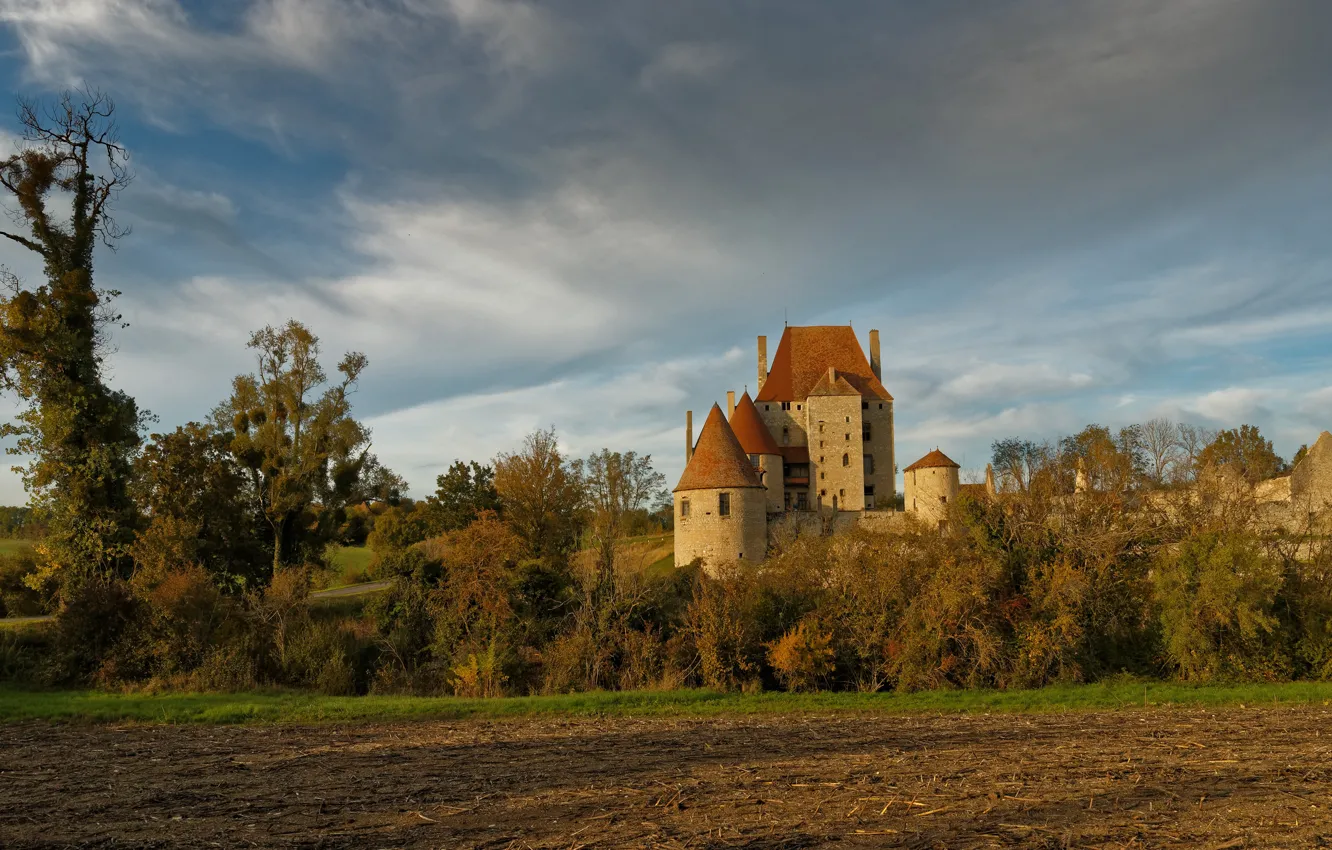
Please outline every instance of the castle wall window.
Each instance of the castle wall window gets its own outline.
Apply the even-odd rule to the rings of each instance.
[[[863,468],[864,474],[869,475],[874,474],[875,469],[873,455],[867,454],[863,456]]]
[[[820,421],[819,424],[819,433],[823,433],[825,429],[825,425],[824,422]]]
[[[849,454],[844,453],[842,460],[842,467],[849,467]]]
[[[783,426],[782,431],[782,440],[784,446],[789,443],[789,426]]]
[[[790,411],[790,402],[781,402],[781,409],[784,411]]]
[[[681,499],[680,512],[681,510],[681,519],[687,519],[690,515],[690,499],[686,497]]]
[[[871,423],[867,421],[862,423],[862,439],[867,442],[871,440]]]
[[[846,416],[845,418],[845,422],[849,424],[850,420],[849,416]]]
[[[718,510],[719,516],[726,517],[730,516],[730,493],[721,493],[719,496]]]
[[[881,403],[878,404],[878,409],[882,410],[883,408],[883,404]]]
[[[760,455],[756,454],[749,454],[748,457],[751,463],[751,465],[758,469],[761,465],[761,460]]]
[[[844,436],[844,440],[848,442],[850,441],[850,433],[846,433]]]
[[[862,401],[862,410],[868,410],[869,408],[869,403],[865,401]]]
[[[845,489],[840,489],[839,492],[839,496],[844,499],[846,494],[846,493]]]
[[[947,496],[942,494],[939,498],[942,504],[946,504],[947,502]]]
[[[821,471],[819,476],[820,480],[824,480],[826,477],[826,473]]]

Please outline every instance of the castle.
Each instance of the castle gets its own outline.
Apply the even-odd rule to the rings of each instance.
[[[870,330],[868,360],[851,326],[785,327],[769,369],[766,336],[757,337],[757,393],[752,399],[747,391],[736,401],[734,392],[727,392],[727,414],[714,404],[694,442],[692,411],[686,412],[686,467],[674,491],[675,515],[675,563],[762,560],[766,553],[769,521],[788,516],[843,523],[895,512],[897,504],[893,398],[882,382],[879,331]],[[937,449],[906,468],[903,508],[930,522],[942,521],[959,492],[958,465]]]

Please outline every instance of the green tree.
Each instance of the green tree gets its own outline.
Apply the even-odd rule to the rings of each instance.
[[[369,432],[352,417],[350,397],[368,359],[355,351],[344,356],[337,368],[342,378],[331,384],[319,363],[319,339],[298,321],[291,320],[279,328],[269,326],[253,334],[249,343],[257,358],[257,373],[235,378],[232,396],[213,413],[216,426],[233,429],[230,449],[248,473],[256,510],[269,528],[274,572],[282,566],[317,561],[345,519],[347,505],[365,500],[360,478],[369,461]]]
[[[472,523],[482,511],[492,511],[502,515],[502,504],[494,483],[495,473],[492,466],[471,462],[455,461],[446,473],[437,476],[437,488],[435,494],[427,499],[438,533],[461,529]]]
[[[140,534],[135,549],[140,568],[169,548],[171,539],[184,536],[183,563],[159,564],[164,567],[184,567],[195,562],[204,568],[223,589],[239,590],[261,584],[272,553],[261,539],[248,476],[230,452],[231,435],[198,423],[189,423],[167,434],[153,434],[136,463],[132,491],[149,524]]]
[[[1044,462],[1048,453],[1044,447],[1032,441],[1014,437],[994,441],[992,445],[992,461],[994,469],[999,475],[1004,488],[1021,492],[1026,490],[1033,474]]]
[[[110,248],[125,232],[110,218],[110,205],[131,177],[117,133],[112,100],[98,92],[66,93],[51,105],[21,99],[19,113],[25,143],[21,151],[0,162],[0,183],[16,203],[15,219],[27,226],[28,234],[0,231],[0,235],[42,257],[45,283],[32,289],[7,273],[8,292],[0,297],[0,384],[28,404],[15,421],[0,428],[0,434],[18,437],[10,452],[32,458],[23,472],[24,483],[49,531],[44,546],[47,571],[73,578],[122,574],[129,569],[128,549],[134,526],[134,508],[127,486],[144,419],[131,397],[102,383],[108,329],[121,320],[109,305],[118,292],[96,289],[93,279],[94,247],[99,240]],[[68,201],[68,213],[52,208]]]
[[[1199,454],[1198,463],[1200,467],[1233,470],[1251,484],[1271,478],[1286,471],[1285,461],[1273,451],[1272,442],[1262,436],[1258,427],[1246,424],[1237,429],[1221,430],[1212,442]]]

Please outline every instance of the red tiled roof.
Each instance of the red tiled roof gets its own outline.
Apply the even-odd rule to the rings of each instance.
[[[731,416],[729,424],[744,451],[748,454],[758,454],[781,455],[781,450],[768,428],[761,418],[749,394],[745,392],[737,404]]]
[[[761,480],[726,420],[719,406],[714,404],[703,426],[691,457],[674,492],[704,489],[763,487]]]
[[[908,472],[918,469],[947,467],[960,468],[960,465],[949,458],[936,448],[926,455],[906,468],[903,472]]]
[[[873,373],[851,326],[788,327],[783,332],[766,381],[754,401],[794,401],[806,399],[831,366],[863,397],[891,401],[892,397]]]
[[[810,456],[808,446],[788,446],[781,447],[780,451],[786,463],[795,464],[806,464],[810,462]]]

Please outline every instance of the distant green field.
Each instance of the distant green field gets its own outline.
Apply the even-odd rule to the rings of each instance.
[[[362,546],[351,547],[334,545],[328,548],[327,555],[331,573],[329,587],[334,587],[366,581],[370,575],[370,567],[375,556],[368,547]]]
[[[33,541],[24,539],[4,538],[0,538],[0,555],[11,554],[31,549],[33,546]]]
[[[960,713],[1040,713],[1079,710],[1115,710],[1139,708],[1304,705],[1332,705],[1332,683],[1193,686],[1167,683],[1064,686],[1025,691],[938,691],[909,694],[813,693],[724,694],[703,690],[648,692],[597,692],[569,695],[488,699],[375,696],[333,697],[282,691],[233,694],[130,694],[89,691],[26,691],[0,686],[0,722],[31,720],[166,723],[299,723],[320,722],[485,719],[547,715],[590,716],[690,716],[843,712],[913,714]]]

